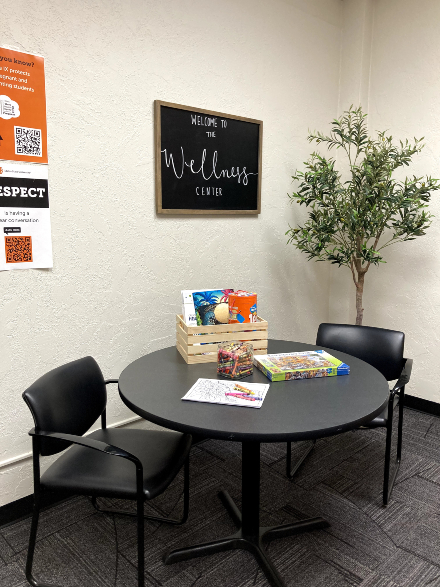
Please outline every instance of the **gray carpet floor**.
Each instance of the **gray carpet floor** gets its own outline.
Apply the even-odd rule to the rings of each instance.
[[[387,508],[382,507],[381,493],[385,436],[383,429],[351,432],[318,441],[315,448],[291,483],[284,477],[285,444],[262,444],[261,525],[275,525],[313,516],[324,516],[331,524],[330,528],[272,541],[269,545],[269,554],[288,586],[307,587],[440,587],[440,418],[405,409],[403,459],[390,504]],[[146,522],[146,585],[169,587],[264,587],[268,585],[251,554],[241,551],[232,551],[169,566],[162,564],[163,554],[170,549],[201,542],[233,533],[236,529],[216,495],[224,487],[240,505],[241,452],[239,443],[210,440],[193,447],[191,461],[191,489],[190,518],[183,527],[173,527]],[[68,587],[136,587],[136,527],[133,519],[96,513],[88,499],[80,497],[64,502],[42,513],[35,559],[35,574],[40,580]],[[27,585],[24,574],[30,520],[26,519],[0,529],[0,587],[19,587]],[[145,508],[161,514],[179,513],[182,505],[182,478],[180,475],[164,494]],[[305,448],[299,443],[293,446],[293,458]]]

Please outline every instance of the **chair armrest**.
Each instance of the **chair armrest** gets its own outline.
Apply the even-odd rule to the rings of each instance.
[[[128,459],[135,463],[137,467],[142,467],[140,460],[135,456],[128,452],[118,447],[91,438],[62,433],[55,433],[51,432],[37,431],[34,428],[29,431],[29,435],[34,436],[63,440],[71,443],[96,450],[111,455]]]
[[[118,383],[118,379],[109,379],[104,381],[105,385],[112,383]]]
[[[405,359],[405,364],[403,368],[400,376],[398,380],[391,391],[394,394],[405,386],[410,380],[411,373],[412,369],[413,359]]]

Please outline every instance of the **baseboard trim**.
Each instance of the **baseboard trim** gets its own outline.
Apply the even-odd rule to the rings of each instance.
[[[405,407],[406,407],[433,415],[440,416],[440,404],[432,401],[423,399],[418,397],[405,394]]]
[[[33,509],[33,495],[29,495],[0,507],[0,528],[31,516]],[[47,509],[61,502],[73,497],[72,493],[58,492],[54,492],[44,491],[41,496],[41,500],[42,510]]]

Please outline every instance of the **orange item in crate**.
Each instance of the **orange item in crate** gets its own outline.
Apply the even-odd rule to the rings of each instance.
[[[238,323],[251,323],[257,321],[257,294],[241,290],[229,294],[229,324]]]

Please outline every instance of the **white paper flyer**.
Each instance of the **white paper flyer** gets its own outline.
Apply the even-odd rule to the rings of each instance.
[[[19,164],[0,161],[0,229],[2,237],[2,245],[0,249],[0,270],[26,269],[33,268],[49,268],[53,267],[49,201],[48,186],[48,169],[47,165]]]

